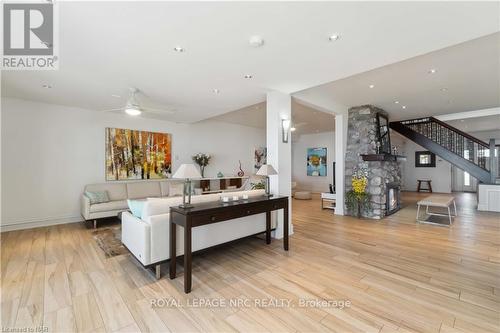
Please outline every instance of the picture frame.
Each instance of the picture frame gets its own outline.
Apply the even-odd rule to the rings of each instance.
[[[415,167],[436,167],[436,155],[429,151],[416,151],[415,154]]]

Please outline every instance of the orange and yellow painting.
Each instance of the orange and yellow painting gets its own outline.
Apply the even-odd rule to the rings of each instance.
[[[152,179],[167,178],[171,172],[171,146],[172,148],[171,134],[165,133],[159,133],[126,129],[112,128],[106,128],[106,180],[148,179]]]

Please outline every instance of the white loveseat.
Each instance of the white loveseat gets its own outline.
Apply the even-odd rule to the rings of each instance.
[[[123,212],[122,217],[122,242],[143,266],[151,266],[156,265],[157,276],[159,276],[159,263],[170,259],[169,242],[169,217],[170,207],[182,204],[182,198],[174,197],[172,198],[148,199],[143,208],[141,218],[136,217],[129,212]],[[264,213],[194,228],[192,236],[192,248],[193,252],[230,241],[259,233],[264,232],[266,227]],[[233,194],[242,197],[245,193],[251,197],[265,195],[265,190],[251,190],[249,191],[227,192],[223,194],[198,195],[192,197],[192,204],[219,200],[222,195],[232,198]],[[177,225],[177,255],[183,255],[183,229]],[[276,219],[275,213],[272,213],[272,228],[274,228]]]
[[[170,195],[172,186],[182,185],[182,181],[176,180],[159,180],[157,181],[143,181],[121,182],[112,182],[86,185],[84,191],[81,196],[81,215],[86,221],[90,220],[94,220],[94,228],[96,225],[96,220],[102,218],[117,216],[118,213],[128,210],[127,199],[145,199],[149,197],[166,197]],[[91,204],[89,198],[85,195],[85,191],[93,192],[102,191],[107,191],[110,202]]]

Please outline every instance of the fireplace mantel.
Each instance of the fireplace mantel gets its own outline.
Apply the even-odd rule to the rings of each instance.
[[[395,155],[384,153],[386,154],[361,154],[363,161],[406,161],[406,156],[399,155]]]

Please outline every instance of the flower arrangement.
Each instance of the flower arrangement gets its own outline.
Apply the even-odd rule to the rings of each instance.
[[[265,189],[265,182],[263,181],[256,183],[251,183],[251,188],[252,190]]]
[[[192,160],[197,164],[201,167],[200,168],[201,176],[204,177],[204,170],[207,165],[208,165],[211,158],[211,157],[209,154],[199,153],[193,156],[192,155]]]
[[[346,193],[346,205],[352,213],[357,212],[357,216],[361,218],[361,211],[365,209],[369,203],[369,199],[370,195],[366,192],[366,188],[368,183],[368,176],[369,172],[367,168],[362,167],[358,167],[354,169],[353,174],[351,180],[352,185],[352,189]]]

